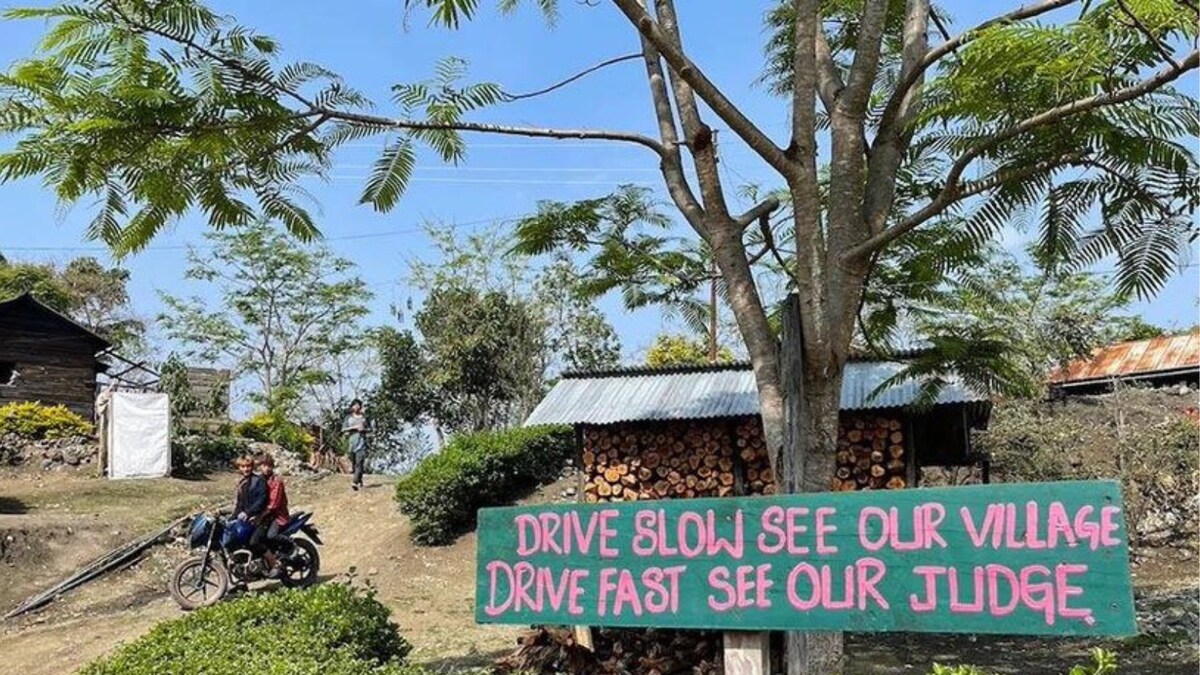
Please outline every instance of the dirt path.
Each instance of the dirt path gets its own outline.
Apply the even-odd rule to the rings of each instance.
[[[321,580],[352,578],[377,588],[380,600],[391,607],[402,634],[414,645],[413,658],[442,665],[485,662],[498,652],[512,649],[518,629],[476,626],[473,617],[475,536],[468,534],[451,547],[418,549],[408,541],[409,522],[396,511],[390,479],[369,476],[366,489],[353,493],[345,480],[335,476],[311,483],[295,481],[289,485],[293,509],[315,511],[314,521],[323,533]],[[34,675],[60,675],[72,672],[122,642],[138,638],[158,622],[182,615],[164,591],[167,572],[184,551],[161,548],[134,567],[108,576],[66,596],[45,609],[0,626],[1,671]],[[57,581],[117,543],[130,538],[132,523],[146,524],[145,512],[162,503],[166,494],[190,491],[196,485],[178,481],[144,483],[143,495],[130,494],[126,483],[115,487],[126,499],[118,508],[130,517],[78,515],[109,483],[64,481],[41,489],[0,480],[0,493],[22,492],[23,513],[0,516],[0,530],[26,533],[15,545],[10,568],[20,582],[6,585],[0,596],[0,610],[6,610],[29,595]],[[198,497],[208,499],[231,491],[229,477],[220,476],[202,486]],[[37,543],[51,533],[62,540],[52,545]],[[179,503],[195,501],[176,496]]]

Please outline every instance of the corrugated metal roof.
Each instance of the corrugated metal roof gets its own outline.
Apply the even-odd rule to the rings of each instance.
[[[1064,384],[1131,377],[1200,369],[1200,331],[1187,334],[1114,344],[1096,350],[1091,357],[1072,361],[1066,368],[1058,369],[1051,373],[1050,382],[1057,384]]]
[[[526,420],[526,426],[541,424],[576,424],[597,425],[633,421],[710,418],[755,415],[759,413],[758,397],[753,373],[747,364],[733,364],[726,366],[655,370],[642,368],[625,371],[609,371],[592,375],[574,374],[559,381]],[[841,410],[857,410],[904,407],[913,403],[919,394],[921,382],[909,382],[891,387],[872,399],[869,395],[884,381],[904,368],[903,363],[858,361],[846,364],[841,399]],[[939,393],[938,404],[962,403],[988,400],[958,383],[950,383]]]

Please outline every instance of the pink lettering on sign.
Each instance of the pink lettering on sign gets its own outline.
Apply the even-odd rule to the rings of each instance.
[[[547,512],[535,516],[531,514],[519,514],[514,519],[518,541],[516,553],[521,557],[542,553],[552,553],[558,555],[570,555],[576,552],[587,556],[591,551],[591,544],[602,515],[599,511],[589,514],[586,528],[582,523],[579,513],[573,510],[563,513]]]
[[[1042,509],[1037,502],[1029,501],[1021,508],[1011,503],[989,504],[980,523],[969,507],[960,508],[961,518],[972,544],[978,549],[990,545],[992,549],[1024,550],[1056,549],[1061,539],[1069,548],[1084,542],[1093,550],[1120,545],[1123,541],[1114,535],[1120,527],[1116,519],[1121,509],[1111,505],[1102,507],[1098,516],[1094,507],[1087,504],[1080,506],[1072,516],[1061,502],[1052,502],[1047,506],[1044,525],[1041,516]]]
[[[938,566],[917,566],[913,568],[913,573],[924,578],[925,584],[925,598],[923,599],[914,594],[910,595],[909,606],[912,611],[919,613],[926,613],[935,611],[937,607],[937,577],[946,573],[946,567]]]
[[[1061,616],[1068,619],[1078,619],[1089,625],[1094,625],[1095,619],[1091,610],[1087,608],[1076,608],[1067,606],[1071,597],[1083,595],[1083,590],[1077,586],[1071,585],[1068,577],[1072,575],[1082,575],[1087,573],[1089,567],[1085,564],[1058,564],[1055,570],[1057,612]]]
[[[838,553],[838,547],[826,543],[826,536],[837,531],[837,527],[826,522],[826,518],[836,515],[836,509],[831,507],[818,507],[815,512],[816,524],[815,532],[816,536],[816,552],[820,555],[830,555]]]
[[[945,508],[939,504],[921,504],[912,508],[912,534],[906,539],[902,533],[901,520],[898,508],[892,507],[886,510],[873,506],[864,507],[859,514],[858,527],[860,544],[866,551],[875,552],[886,547],[898,552],[906,552],[932,548],[935,544],[945,548],[946,543],[936,529],[945,518]],[[879,529],[879,534],[872,534],[871,529]]]
[[[761,532],[757,539],[758,550],[763,554],[774,555],[785,549],[789,555],[808,555],[809,548],[798,543],[798,536],[807,532],[808,527],[798,521],[808,515],[809,509],[802,507],[791,507],[771,506],[764,510],[760,525]]]
[[[886,565],[876,558],[861,558],[853,564],[842,566],[841,574],[836,576],[833,567],[829,565],[814,566],[809,563],[801,563],[793,567],[787,579],[786,595],[792,607],[802,611],[809,611],[819,606],[824,610],[842,610],[853,609],[866,610],[871,603],[886,611],[890,605],[877,588],[886,574]]]
[[[652,614],[677,613],[679,608],[680,580],[687,567],[683,565],[665,568],[649,567],[636,577],[629,569],[610,567],[602,569],[599,575],[596,606],[598,615],[620,617],[624,612],[640,617],[644,611]]]
[[[743,609],[755,608],[766,609],[772,605],[766,593],[775,583],[768,578],[771,568],[770,564],[754,566],[748,565],[737,566],[735,576],[727,566],[717,566],[710,571],[708,579],[710,587],[724,595],[724,599],[719,599],[715,593],[708,596],[708,606],[715,611],[724,612],[734,608]]]
[[[957,569],[950,568],[948,576],[950,605],[950,611],[957,614],[968,613],[981,613],[984,608],[984,595],[983,591],[984,577],[984,567],[976,566],[973,571],[974,592],[972,594],[974,599],[970,602],[965,602],[960,593]]]
[[[733,532],[727,536],[722,536],[715,511],[710,509],[704,512],[684,511],[675,519],[673,531],[670,521],[664,510],[640,510],[635,515],[631,542],[634,553],[641,557],[654,556],[665,558],[680,556],[689,559],[727,555],[735,559],[742,559],[744,552],[744,515],[740,509],[735,511],[731,520]]]
[[[619,518],[619,511],[612,509],[605,509],[598,512],[600,519],[600,537],[599,552],[601,558],[615,558],[619,556],[619,550],[613,548],[610,542],[617,536],[617,531],[610,521]]]

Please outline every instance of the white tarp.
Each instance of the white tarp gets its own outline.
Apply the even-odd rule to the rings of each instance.
[[[170,471],[170,427],[169,400],[167,394],[114,391],[107,407],[108,423],[108,473],[110,478],[147,478],[168,476]]]

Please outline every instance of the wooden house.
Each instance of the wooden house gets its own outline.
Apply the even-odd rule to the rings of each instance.
[[[748,364],[655,369],[637,368],[564,375],[529,417],[525,425],[568,424],[576,428],[580,463],[585,475],[583,498],[587,502],[773,494],[776,488],[763,437],[754,377]],[[943,388],[933,406],[916,408],[921,382],[898,384],[876,394],[877,387],[904,367],[901,362],[854,360],[846,365],[843,385],[836,474],[829,477],[832,490],[900,488],[919,485],[921,467],[974,465],[978,460],[971,449],[971,430],[986,427],[991,407],[988,399],[953,381]]]
[[[97,374],[107,369],[98,356],[111,346],[109,342],[84,326],[46,306],[29,294],[0,302],[0,405],[11,402],[36,401],[50,405],[61,404],[90,420],[94,417]]]

